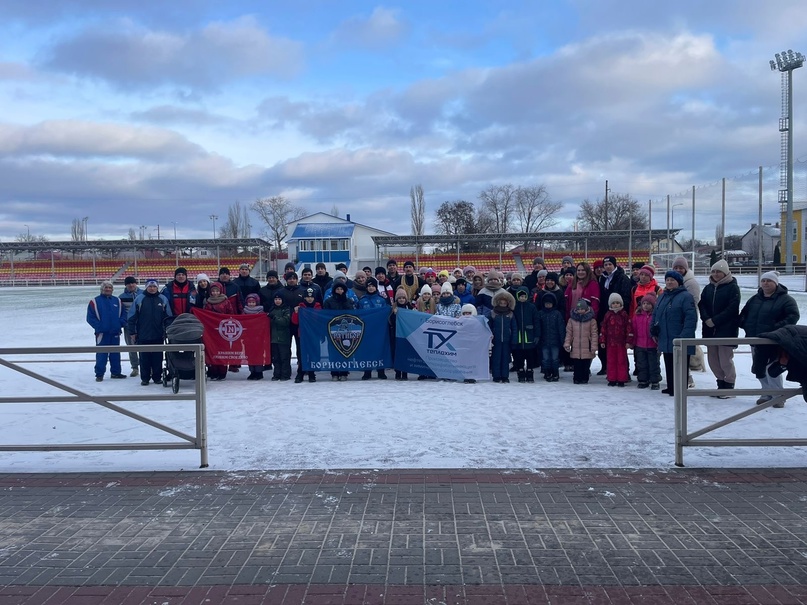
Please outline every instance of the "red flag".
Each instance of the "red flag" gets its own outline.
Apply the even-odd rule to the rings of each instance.
[[[193,313],[198,317],[204,326],[203,341],[205,348],[205,362],[209,365],[267,365],[271,363],[270,325],[266,314],[234,315],[226,315],[194,308]]]

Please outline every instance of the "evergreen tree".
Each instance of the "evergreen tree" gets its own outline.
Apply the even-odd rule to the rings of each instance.
[[[714,265],[718,260],[718,256],[715,249],[712,249],[711,253],[710,254],[710,266]]]

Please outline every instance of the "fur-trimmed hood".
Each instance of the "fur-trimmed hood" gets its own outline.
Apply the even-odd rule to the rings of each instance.
[[[496,292],[492,299],[492,303],[494,310],[497,306],[498,302],[501,298],[505,298],[508,302],[508,306],[511,312],[515,309],[515,301],[514,297],[510,293],[503,289]]]

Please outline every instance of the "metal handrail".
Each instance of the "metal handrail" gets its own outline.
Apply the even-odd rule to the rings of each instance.
[[[200,468],[208,468],[207,422],[204,344],[163,344],[159,345],[142,345],[27,348],[0,348],[0,365],[70,394],[70,396],[30,396],[0,397],[0,404],[17,403],[93,403],[179,438],[180,442],[73,444],[68,443],[52,444],[12,444],[0,445],[0,451],[58,451],[200,449]],[[193,394],[136,395],[126,396],[93,395],[23,367],[21,363],[37,363],[30,359],[11,361],[7,357],[23,355],[65,355],[85,353],[173,352],[193,350],[195,367],[195,388]],[[196,435],[190,435],[140,414],[133,412],[113,403],[127,401],[157,401],[164,402],[168,400],[195,400]],[[87,360],[74,360],[80,362]]]
[[[802,394],[802,388],[787,388],[773,392],[765,389],[732,389],[731,396],[772,395],[772,399],[762,404],[756,405],[724,419],[690,433],[687,424],[688,398],[694,396],[708,396],[725,395],[727,390],[711,389],[687,389],[688,371],[686,360],[685,348],[694,345],[714,346],[719,345],[777,345],[775,341],[762,338],[678,338],[673,340],[673,358],[675,418],[675,466],[683,467],[683,448],[694,446],[807,446],[807,439],[799,438],[765,439],[739,439],[735,438],[701,439],[700,436],[764,410],[791,397]]]

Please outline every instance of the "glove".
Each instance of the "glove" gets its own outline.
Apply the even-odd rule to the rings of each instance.
[[[712,319],[710,318],[704,322],[706,326],[712,328],[714,327],[714,323]]]

